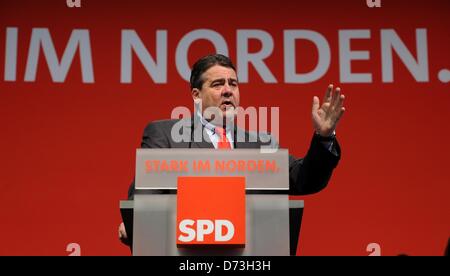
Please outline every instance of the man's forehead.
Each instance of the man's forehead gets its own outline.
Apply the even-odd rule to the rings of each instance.
[[[236,72],[231,68],[225,67],[218,65],[214,65],[206,71],[204,72],[203,76],[204,80],[226,79],[237,79],[236,74]]]

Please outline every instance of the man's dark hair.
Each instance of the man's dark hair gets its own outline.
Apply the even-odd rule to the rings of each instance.
[[[201,75],[214,65],[219,65],[225,67],[230,68],[236,71],[235,67],[232,62],[230,58],[221,54],[215,54],[213,55],[208,55],[203,57],[196,62],[193,66],[190,79],[190,83],[191,89],[196,88],[201,89],[204,81]]]

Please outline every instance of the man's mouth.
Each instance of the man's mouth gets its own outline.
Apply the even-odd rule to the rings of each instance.
[[[224,100],[223,102],[222,100],[221,107],[227,108],[225,109],[231,108],[235,108],[235,107],[234,103],[230,100]]]

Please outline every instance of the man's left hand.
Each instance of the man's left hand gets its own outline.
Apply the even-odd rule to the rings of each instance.
[[[345,97],[341,92],[338,86],[333,92],[333,86],[334,85],[330,84],[327,89],[322,105],[320,107],[320,102],[318,97],[316,96],[313,97],[312,113],[312,120],[315,131],[320,135],[324,137],[330,137],[334,132],[336,128],[338,122],[342,116],[345,111],[343,104]]]

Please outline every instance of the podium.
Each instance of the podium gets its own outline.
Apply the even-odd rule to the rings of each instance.
[[[137,149],[136,160],[136,176],[134,200],[121,201],[120,205],[122,217],[131,242],[133,255],[183,256],[198,255],[257,256],[295,255],[300,230],[304,204],[302,200],[289,200],[288,194],[289,188],[289,159],[287,150],[281,149],[265,152],[259,149],[236,149],[229,151],[205,149]],[[177,183],[181,177],[240,177],[245,178],[245,244],[241,246],[227,246],[217,245],[177,246]],[[199,170],[200,164],[204,170]]]

